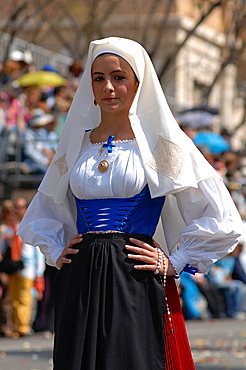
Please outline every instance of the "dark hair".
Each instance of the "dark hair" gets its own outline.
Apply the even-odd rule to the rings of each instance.
[[[104,53],[100,53],[99,56],[98,54],[94,60],[101,56],[108,55],[112,55],[117,56],[121,58],[127,62],[131,68],[135,78],[136,82],[139,83],[138,77],[137,76],[134,70],[130,64],[126,59],[119,55],[115,53],[111,52],[102,52]]]

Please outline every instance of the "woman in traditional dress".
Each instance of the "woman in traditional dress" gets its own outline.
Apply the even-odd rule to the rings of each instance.
[[[212,262],[226,254],[236,246],[241,231],[241,221],[236,209],[219,175],[206,161],[187,136],[181,131],[168,106],[150,58],[144,48],[135,41],[114,37],[91,42],[86,66],[67,118],[56,154],[19,228],[19,232],[25,242],[39,247],[46,257],[47,263],[59,269],[56,281],[54,363],[54,370],[151,370],[174,370],[194,368],[174,278],[184,270],[206,272]]]

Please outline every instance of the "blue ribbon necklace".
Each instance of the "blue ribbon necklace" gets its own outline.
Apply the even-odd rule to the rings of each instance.
[[[110,135],[108,138],[107,143],[103,144],[100,150],[100,157],[102,154],[103,148],[107,148],[108,152],[108,153],[112,153],[112,149],[116,146],[113,144],[112,143],[115,138],[115,136],[114,135]],[[107,160],[103,159],[104,160],[101,160],[98,166],[99,171],[103,173],[104,173],[108,170],[109,166],[109,162]]]

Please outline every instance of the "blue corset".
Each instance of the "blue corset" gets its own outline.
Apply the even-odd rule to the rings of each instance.
[[[128,198],[91,199],[85,200],[75,197],[77,209],[77,223],[78,233],[82,234],[91,231],[102,231],[113,230],[127,233],[140,234],[144,234],[152,237],[154,233],[159,220],[160,214],[164,203],[165,197],[151,198],[148,186],[147,184],[140,193],[132,197]]]

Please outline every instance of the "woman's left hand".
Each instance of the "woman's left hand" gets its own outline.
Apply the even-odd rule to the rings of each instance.
[[[130,253],[128,254],[128,258],[145,263],[140,265],[135,265],[134,268],[138,270],[142,270],[155,271],[157,266],[158,256],[158,252],[156,247],[152,247],[152,246],[140,240],[134,238],[130,238],[130,241],[136,245],[136,246],[127,245],[125,246],[126,248]],[[131,254],[131,251],[132,252],[136,254]]]
[[[134,238],[130,238],[131,242],[137,246],[125,245],[126,249],[129,251],[128,258],[144,263],[138,265],[134,265],[135,270],[146,270],[155,272],[157,267],[158,257],[158,253],[157,248],[160,248],[159,244],[153,239],[153,246],[149,245],[149,244],[142,241]],[[169,260],[167,256],[165,256],[167,269],[167,275],[170,276],[175,275],[175,271]],[[159,272],[163,275],[163,262]],[[131,252],[136,253],[131,255]]]

